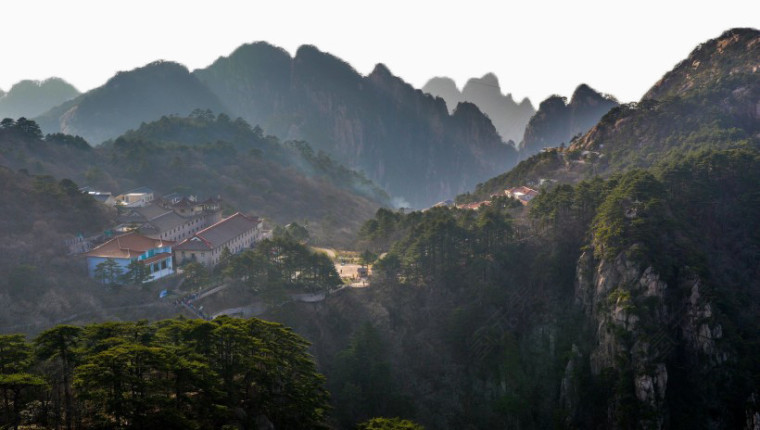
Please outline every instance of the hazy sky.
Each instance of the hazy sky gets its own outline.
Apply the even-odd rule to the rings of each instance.
[[[204,1],[144,0],[121,1],[105,0],[27,0],[4,2],[0,8],[0,39],[3,45],[0,64],[0,88],[6,91],[17,81],[58,76],[75,85],[81,92],[101,85],[117,71],[132,69],[158,59],[178,61],[192,69],[204,67],[244,43],[264,40],[294,53],[298,46],[310,43],[351,63],[361,74],[368,74],[377,62],[385,63],[392,72],[419,88],[432,76],[450,76],[461,87],[468,78],[494,72],[500,80],[502,92],[511,92],[517,100],[528,95],[536,105],[550,94],[568,95],[582,81],[623,101],[634,101],[698,44],[733,27],[760,27],[760,0],[707,2],[658,0],[620,1],[561,0],[557,1],[525,0],[520,2],[471,0],[458,2],[404,0],[368,1],[208,0]]]

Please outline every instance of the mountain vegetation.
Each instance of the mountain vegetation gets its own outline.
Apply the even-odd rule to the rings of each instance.
[[[173,429],[252,428],[314,429],[326,428],[329,405],[323,377],[317,373],[314,361],[307,352],[308,342],[281,325],[254,319],[247,320],[220,318],[212,322],[180,319],[146,322],[111,322],[82,326],[58,325],[40,334],[30,343],[21,335],[0,335],[0,386],[4,401],[0,422],[6,428],[38,426],[45,428]]]
[[[474,104],[485,114],[490,118],[497,131],[505,142],[511,141],[515,147],[521,141],[526,126],[531,117],[537,112],[528,98],[524,98],[520,103],[515,102],[511,94],[502,95],[497,76],[491,73],[480,78],[472,78],[468,80],[460,92],[452,79],[444,77],[437,77],[430,80],[423,86],[422,91],[434,96],[443,98],[452,112],[460,102],[470,102]]]
[[[93,149],[83,139],[58,133],[42,137],[39,128],[34,121],[23,119],[6,121],[7,135],[18,136],[11,140],[0,139],[0,164],[13,169],[24,169],[31,174],[41,174],[65,178],[103,190],[116,193],[147,184],[163,194],[178,190],[187,190],[202,196],[222,196],[228,205],[243,211],[252,211],[277,223],[310,220],[313,233],[321,240],[329,241],[333,238],[348,243],[352,232],[380,206],[389,204],[388,195],[363,176],[339,164],[322,152],[316,152],[305,142],[282,142],[274,136],[265,136],[260,128],[251,128],[243,119],[233,120],[226,115],[197,110],[187,117],[164,117]],[[34,130],[22,135],[18,131],[20,124],[33,124]]]
[[[314,339],[319,361],[334,361],[368,323],[386,343],[388,378],[395,382],[394,397],[413,399],[411,418],[430,428],[752,428],[760,422],[758,350],[759,296],[760,238],[757,225],[760,146],[757,139],[756,70],[741,64],[754,64],[760,32],[734,29],[700,47],[655,87],[662,100],[649,99],[612,109],[596,126],[564,148],[535,155],[508,173],[478,187],[472,198],[488,198],[493,192],[542,178],[551,179],[527,209],[515,208],[500,197],[478,211],[438,208],[410,213],[381,210],[361,228],[362,246],[385,256],[374,263],[372,290],[335,299],[305,318],[293,315],[303,309],[284,310],[276,316]],[[343,368],[325,369],[329,381],[337,375],[354,382]],[[704,67],[710,72],[691,74],[678,69]],[[345,409],[356,417],[367,416],[368,410]]]
[[[113,214],[89,196],[79,192],[77,185],[66,179],[59,181],[50,176],[35,176],[1,167],[0,172],[0,193],[4,202],[0,207],[0,255],[0,299],[5,305],[0,317],[0,327],[18,326],[21,330],[29,323],[35,321],[51,322],[74,314],[99,302],[99,298],[74,257],[69,256],[65,241],[74,238],[77,233],[91,234],[107,227]]]
[[[293,325],[314,341],[319,361],[335,363],[325,370],[336,408],[348,423],[375,414],[399,414],[431,428],[637,428],[673,428],[681,425],[739,429],[758,410],[753,401],[760,385],[755,357],[760,344],[757,276],[760,245],[755,216],[760,207],[757,191],[760,151],[752,147],[726,150],[706,150],[658,167],[558,186],[537,196],[530,209],[514,209],[503,198],[478,211],[434,208],[425,212],[400,213],[382,210],[361,229],[367,248],[388,254],[374,264],[371,290],[361,295],[337,297],[310,314],[302,308],[281,311],[273,317]],[[379,412],[362,384],[370,380],[368,362],[361,373],[352,373],[352,361],[339,358],[353,355],[368,331],[376,338],[374,351],[361,356],[383,357],[384,381],[391,381],[383,399],[400,399]]]
[[[332,261],[326,254],[314,252],[304,245],[288,237],[277,237],[272,239],[266,239],[258,243],[255,248],[230,257],[224,265],[223,271],[226,276],[240,281],[256,293],[260,293],[270,301],[286,297],[287,291],[308,292],[326,292],[342,284],[341,280]]]
[[[60,78],[51,78],[41,81],[23,80],[13,85],[7,94],[0,91],[0,118],[16,118],[20,117],[33,118],[64,102],[72,99],[81,94],[78,90]]]

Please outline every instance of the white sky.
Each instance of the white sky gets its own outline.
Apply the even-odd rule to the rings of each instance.
[[[6,91],[20,79],[43,79],[54,75],[63,78],[83,92],[101,85],[118,70],[129,70],[158,59],[174,60],[192,69],[206,67],[218,57],[229,54],[240,44],[263,40],[288,50],[292,55],[301,44],[312,44],[351,63],[361,74],[368,74],[378,61],[387,65],[391,71],[419,89],[432,76],[451,76],[461,88],[468,78],[493,72],[498,76],[503,92],[511,92],[517,100],[528,95],[535,105],[553,93],[569,96],[582,81],[602,92],[613,94],[623,102],[637,100],[657,80],[699,44],[733,27],[760,27],[760,0],[724,0],[719,2],[658,0],[618,1],[577,0],[469,1],[462,2],[424,1],[253,0],[243,1],[221,0],[190,1],[160,0],[25,0],[0,4],[0,39],[2,46],[0,65],[0,88]]]

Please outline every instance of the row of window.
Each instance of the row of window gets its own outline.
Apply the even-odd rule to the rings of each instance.
[[[168,268],[168,259],[166,259],[155,263],[150,266],[151,272],[152,273],[154,273]]]

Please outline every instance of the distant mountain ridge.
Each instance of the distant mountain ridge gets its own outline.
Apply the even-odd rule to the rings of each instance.
[[[284,50],[262,42],[242,46],[227,57],[221,57],[210,66],[192,72],[204,83],[234,112],[253,124],[260,124],[268,132],[290,139],[303,139],[352,167],[364,171],[366,175],[400,200],[396,203],[403,206],[424,207],[460,192],[493,174],[511,167],[517,157],[514,149],[504,144],[488,118],[474,105],[462,104],[450,115],[444,102],[416,90],[379,63],[367,77],[361,75],[347,63],[312,46],[301,46],[292,59]]]
[[[20,117],[33,118],[62,103],[76,97],[81,94],[76,88],[62,79],[54,77],[42,81],[28,80],[23,80],[13,85],[6,94],[0,89],[0,118],[16,118]]]
[[[285,140],[306,140],[317,151],[323,151],[347,166],[360,171],[395,197],[397,206],[425,207],[471,188],[479,182],[511,167],[517,159],[516,150],[503,142],[486,115],[473,105],[465,104],[448,113],[444,102],[413,88],[380,64],[367,76],[363,76],[342,60],[311,46],[301,46],[292,58],[286,51],[263,42],[241,46],[228,57],[221,57],[210,66],[190,73],[184,66],[172,62],[160,61],[116,75],[104,85],[53,108],[35,118],[45,133],[59,132],[81,136],[96,145],[164,115],[186,115],[197,109],[238,116]]]
[[[516,145],[522,137],[526,125],[536,111],[530,100],[526,97],[518,105],[510,93],[502,94],[498,79],[493,73],[488,73],[482,77],[469,79],[460,92],[453,80],[447,77],[436,77],[431,79],[423,86],[422,91],[435,96],[443,98],[452,112],[459,103],[464,101],[473,103],[490,118],[500,135],[504,141],[511,141]]]
[[[81,95],[46,112],[36,119],[45,132],[61,132],[84,137],[88,142],[96,145],[108,139],[114,138],[130,129],[135,128],[143,122],[155,120],[168,114],[187,115],[195,109],[210,109],[218,113],[227,112],[221,102],[181,64],[165,61],[157,61],[127,72],[119,72],[102,86]]]
[[[574,136],[584,133],[592,127],[612,108],[619,104],[613,97],[600,94],[585,84],[581,84],[575,90],[569,103],[565,97],[556,95],[548,98],[539,105],[539,109],[529,122],[526,128],[520,145],[521,157],[526,158],[547,147],[556,147],[562,144],[568,145]]]

